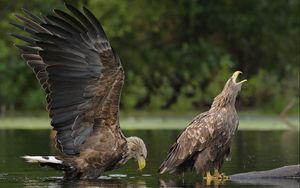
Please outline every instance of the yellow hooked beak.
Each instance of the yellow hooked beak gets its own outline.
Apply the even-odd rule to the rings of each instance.
[[[246,79],[243,80],[237,83],[236,80],[237,82],[237,77],[241,74],[243,73],[240,71],[235,71],[232,76],[232,78],[235,84],[241,84],[247,81]]]
[[[138,164],[138,165],[139,168],[137,169],[141,170],[145,168],[146,164],[145,158],[141,156],[137,158]]]

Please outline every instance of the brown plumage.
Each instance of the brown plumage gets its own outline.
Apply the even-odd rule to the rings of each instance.
[[[84,14],[72,6],[67,4],[67,8],[73,15],[60,10],[54,10],[54,15],[39,17],[24,9],[25,16],[15,15],[23,24],[11,23],[16,27],[30,33],[30,37],[17,34],[12,35],[24,41],[26,45],[15,45],[21,50],[22,56],[35,74],[46,94],[47,106],[53,129],[57,131],[56,138],[58,148],[63,154],[58,157],[34,157],[28,156],[24,157],[27,161],[42,163],[66,171],[66,178],[95,178],[105,171],[117,168],[132,158],[137,159],[141,168],[145,167],[145,160],[147,153],[145,145],[142,140],[136,137],[126,138],[120,130],[119,119],[119,104],[121,92],[124,81],[124,72],[119,58],[112,48],[101,25],[93,14],[84,7]]]
[[[241,88],[242,83],[246,81],[236,82],[237,77],[241,72],[237,70],[227,82],[222,92],[215,98],[209,111],[202,113],[194,118],[188,125],[186,129],[179,136],[176,141],[171,147],[165,160],[161,165],[158,170],[160,174],[167,172],[173,173],[174,172],[181,173],[188,169],[193,169],[198,173],[203,173],[214,169],[219,170],[223,163],[225,157],[229,155],[230,151],[230,143],[237,129],[239,121],[235,106],[236,97]]]

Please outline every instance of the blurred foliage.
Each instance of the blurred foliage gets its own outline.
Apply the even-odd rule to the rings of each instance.
[[[212,101],[214,96],[218,94],[229,76],[236,70],[242,70],[249,81],[244,87],[237,104],[245,109],[258,109],[271,112],[280,112],[292,98],[299,98],[299,1],[295,0],[262,1],[258,0],[245,0],[241,1],[227,0],[222,1],[210,0],[203,0],[147,1],[133,0],[129,1],[111,0],[79,0],[70,2],[78,7],[85,5],[90,8],[101,21],[112,45],[120,55],[126,74],[126,82],[123,90],[121,107],[125,110],[143,109],[148,110],[166,109],[177,110],[206,109]],[[9,33],[18,31],[8,23],[17,21],[13,14],[20,14],[23,7],[35,13],[48,14],[54,8],[64,8],[63,2],[59,0],[50,0],[46,1],[38,0],[24,1],[18,0],[0,0],[0,105],[22,111],[44,108],[45,103],[43,94],[31,71],[20,57],[19,52],[13,45],[16,40],[11,37]],[[299,110],[298,105],[294,111]]]

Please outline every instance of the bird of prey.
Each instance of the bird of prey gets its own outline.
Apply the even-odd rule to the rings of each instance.
[[[36,76],[46,95],[47,107],[52,126],[56,132],[56,145],[60,152],[61,156],[26,156],[22,157],[29,162],[34,162],[65,171],[65,179],[91,179],[96,178],[106,171],[112,170],[120,167],[130,159],[138,160],[139,170],[144,168],[147,151],[143,140],[137,137],[125,137],[120,129],[119,116],[119,104],[121,92],[124,81],[124,74],[120,59],[111,46],[101,25],[97,19],[85,6],[82,12],[67,3],[66,7],[70,13],[55,9],[53,15],[43,16],[37,16],[24,9],[24,16],[15,15],[22,23],[11,23],[16,27],[29,33],[30,35],[11,34],[27,43],[23,45],[16,45],[20,50],[23,58]]]
[[[248,80],[243,80],[237,83],[237,78],[241,72],[237,71],[229,78],[222,91],[214,100],[209,111],[200,114],[193,119],[179,136],[176,141],[171,147],[165,160],[159,168],[158,172],[161,174],[166,172],[173,173],[173,172],[182,173],[189,168],[195,170],[198,174],[202,174],[206,173],[206,178],[211,181],[213,179],[226,179],[227,177],[219,172],[225,157],[229,155],[230,151],[230,145],[233,137],[238,127],[239,122],[237,113],[235,107],[235,101],[243,83]],[[212,177],[210,173],[211,170],[216,170]]]

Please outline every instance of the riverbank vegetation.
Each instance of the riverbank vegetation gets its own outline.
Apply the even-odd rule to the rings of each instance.
[[[208,108],[214,98],[221,90],[228,77],[236,70],[243,70],[243,77],[249,79],[237,101],[237,107],[241,110],[256,110],[260,112],[279,114],[291,100],[296,99],[295,105],[289,111],[294,114],[299,113],[299,1],[295,0],[262,1],[258,0],[252,0],[236,1],[232,0],[220,1],[206,1],[202,0],[192,1],[179,0],[175,1],[134,1],[75,0],[70,2],[78,7],[85,5],[91,9],[101,21],[113,47],[120,55],[126,74],[126,80],[122,95],[121,108],[126,111],[147,110],[160,110],[173,111],[179,109],[183,111],[188,110],[204,110]],[[59,0],[39,1],[41,0],[21,1],[1,0],[0,5],[1,10],[0,15],[0,113],[6,114],[12,111],[26,112],[45,108],[45,102],[44,95],[31,71],[20,57],[18,50],[12,45],[15,41],[8,33],[17,32],[9,23],[16,20],[13,14],[20,14],[23,7],[35,13],[47,13],[54,8],[63,8],[63,3]]]

